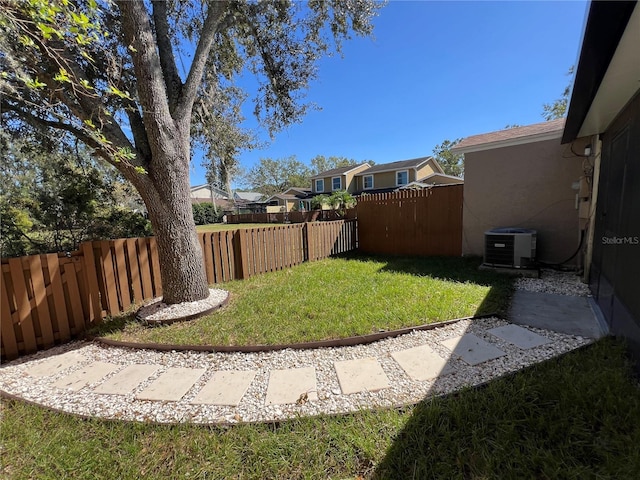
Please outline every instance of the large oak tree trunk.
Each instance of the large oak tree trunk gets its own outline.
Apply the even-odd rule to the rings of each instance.
[[[189,170],[190,160],[190,123],[195,87],[194,82],[184,87],[183,93],[191,91],[191,96],[183,97],[179,92],[167,93],[167,85],[174,85],[165,81],[153,33],[144,1],[119,1],[126,43],[132,46],[132,56],[137,82],[136,88],[143,110],[144,142],[148,147],[146,163],[148,167],[146,175],[131,178],[145,202],[157,239],[160,268],[162,277],[163,299],[165,303],[173,304],[199,300],[208,297],[208,290],[202,252],[197,239],[190,200]],[[204,60],[197,64],[204,69]]]
[[[209,293],[202,252],[197,237],[190,199],[189,170],[189,140],[180,135],[173,138],[170,134],[166,139],[159,140],[157,144],[152,146],[154,157],[152,164],[155,168],[147,173],[154,189],[142,193],[156,235],[163,290],[163,302],[170,304],[194,301],[206,298]],[[171,131],[171,125],[166,130]]]

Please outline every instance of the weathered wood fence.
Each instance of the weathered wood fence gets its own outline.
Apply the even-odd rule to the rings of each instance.
[[[364,195],[358,199],[357,207],[359,250],[367,253],[401,255],[430,255],[461,256],[462,229],[463,185],[443,185],[421,190],[403,190],[391,193]]]
[[[0,281],[1,308],[0,327],[2,359],[9,359],[69,340],[105,317],[122,313],[145,301],[162,295],[160,268],[155,239],[151,237],[90,242],[83,243],[79,251],[66,254],[52,254],[2,259]],[[217,232],[200,233],[198,237],[203,248],[205,272],[210,285],[290,267],[306,261],[312,261],[356,249],[357,222],[350,220],[273,226]]]

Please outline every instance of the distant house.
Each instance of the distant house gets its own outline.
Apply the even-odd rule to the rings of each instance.
[[[358,195],[365,193],[379,193],[392,191],[409,184],[431,176],[436,173],[444,176],[444,171],[434,158],[430,157],[423,157],[414,159],[375,165],[355,174],[354,179],[354,194]]]
[[[266,211],[265,196],[258,192],[235,191],[233,195],[233,201],[236,213],[240,214],[245,213],[262,213]]]
[[[484,231],[501,227],[517,227],[537,230],[537,259],[547,263],[559,263],[569,258],[579,246],[581,233],[578,207],[579,192],[576,188],[584,176],[583,167],[583,157],[578,152],[584,151],[584,145],[576,145],[573,150],[560,144],[564,125],[564,118],[547,122],[466,137],[451,150],[464,155],[465,173],[463,213],[463,255],[484,255]]]
[[[205,184],[192,187],[191,186],[190,193],[191,204],[208,203],[212,203],[214,204],[223,211],[233,211],[234,206],[233,201],[228,197],[230,197],[229,193],[208,184]]]
[[[341,190],[345,190],[353,194],[356,190],[355,175],[371,167],[367,162],[362,164],[337,168],[322,172],[312,177],[312,182],[311,191],[314,195],[325,194],[330,194],[335,191]]]
[[[192,203],[202,203],[206,202],[211,203],[215,199],[225,200],[229,200],[230,194],[214,186],[207,184],[202,185],[194,186],[190,188],[190,197]]]
[[[265,200],[266,205],[266,213],[287,213],[294,210],[303,211],[307,211],[311,210],[311,189],[309,188],[292,187],[281,193],[273,195]]]
[[[581,153],[589,181],[585,185],[591,202],[586,210],[585,275],[596,302],[600,308],[611,332],[626,339],[628,345],[635,356],[637,371],[640,372],[640,196],[640,7],[637,2],[607,2],[597,1],[590,4],[578,63],[562,138],[565,148]]]

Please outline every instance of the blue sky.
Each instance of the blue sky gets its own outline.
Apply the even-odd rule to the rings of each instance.
[[[356,37],[344,45],[343,55],[323,59],[319,65],[319,75],[308,92],[307,99],[321,106],[321,111],[310,111],[301,123],[293,125],[281,132],[263,149],[243,152],[240,157],[241,166],[248,170],[262,158],[282,158],[294,155],[307,164],[315,155],[338,156],[384,163],[430,155],[435,145],[443,141],[501,129],[510,124],[526,125],[543,121],[542,106],[558,98],[571,79],[566,73],[570,66],[577,62],[587,3],[583,1],[490,2],[426,1],[390,1],[375,20],[375,38]],[[205,183],[201,160],[194,156],[191,184],[195,185]],[[255,127],[250,96],[246,105],[246,126]],[[261,132],[261,140],[268,140],[267,132]]]

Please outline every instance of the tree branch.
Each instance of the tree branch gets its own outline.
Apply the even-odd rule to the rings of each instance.
[[[182,82],[177,69],[170,38],[167,16],[167,5],[166,0],[152,0],[153,14],[159,57],[169,101],[169,108],[173,112],[177,105],[182,87]]]
[[[145,163],[148,163],[151,157],[151,151],[143,121],[136,103],[131,100],[129,100],[125,106],[125,111],[128,117],[131,130],[136,150],[138,151],[143,158]]]
[[[215,1],[209,3],[209,10],[201,32],[201,34],[187,79],[183,88],[178,108],[176,112],[179,117],[190,116],[192,107],[196,97],[198,88],[201,83],[209,55],[215,36],[219,29],[225,22],[224,14],[228,6],[228,1]]]
[[[162,69],[146,6],[142,0],[118,0],[117,3],[120,10],[125,42],[130,46],[136,80],[136,86],[140,103],[143,109],[143,119],[149,145],[153,145],[155,141],[169,133],[166,129],[170,124],[175,124],[170,111],[165,83],[162,79]]]

